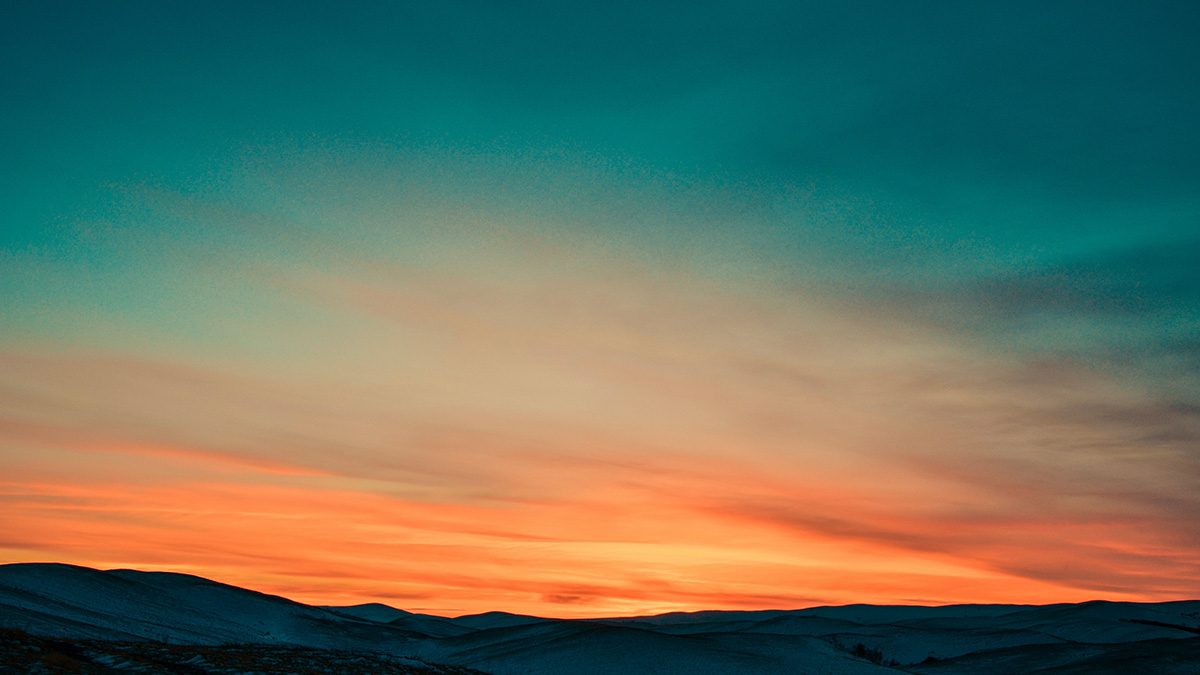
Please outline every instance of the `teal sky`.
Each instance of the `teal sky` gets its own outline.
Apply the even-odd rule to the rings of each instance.
[[[540,502],[520,476],[557,474],[561,458],[608,462],[614,504],[628,497],[627,451],[663,467],[718,459],[758,472],[848,479],[847,497],[796,503],[773,492],[705,490],[695,513],[749,514],[787,530],[949,557],[965,566],[1080,591],[1147,597],[1195,595],[1200,566],[1200,64],[1200,12],[1192,2],[864,2],[609,2],[586,8],[548,2],[246,3],[34,3],[8,9],[0,30],[0,320],[0,470],[16,485],[82,485],[67,456],[99,443],[181,446],[255,463],[287,461],[331,477],[339,488],[445,505]],[[95,549],[13,539],[5,556],[112,560]],[[1020,553],[1048,546],[1059,526],[1089,533],[1063,550],[1098,562],[1071,572],[1056,555]],[[912,473],[914,498],[879,488],[898,470]],[[894,520],[887,505],[916,498],[929,507]],[[892,592],[911,599],[937,583],[896,582]],[[34,510],[19,503],[7,516],[32,529]],[[982,599],[991,591],[965,587],[954,599]],[[112,484],[134,480],[114,459]],[[1027,598],[1070,596],[1029,587]],[[65,455],[33,459],[46,443]],[[838,600],[833,587],[803,597]],[[429,602],[454,603],[454,588]]]

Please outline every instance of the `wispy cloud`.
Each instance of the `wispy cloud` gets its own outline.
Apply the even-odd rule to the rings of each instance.
[[[489,609],[575,614],[870,601],[1064,600],[1177,597],[1195,590],[1200,432],[1196,185],[1192,13],[1180,6],[1082,12],[1058,6],[1013,8],[748,6],[730,14],[715,8],[488,8],[409,3],[402,21],[385,11],[295,16],[297,34],[249,15],[206,33],[168,11],[132,20],[121,7],[90,18],[21,16],[21,35],[1,42],[18,72],[4,116],[19,169],[0,168],[13,190],[0,203],[0,332],[1,557],[182,569],[312,599],[411,598],[445,613]]]

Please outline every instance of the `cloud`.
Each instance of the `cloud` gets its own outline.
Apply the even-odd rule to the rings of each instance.
[[[590,602],[594,599],[577,595],[551,594],[545,594],[541,597],[544,602],[556,604],[582,604]]]
[[[362,569],[359,591],[369,598],[368,579],[405,579],[387,592],[412,595],[437,586],[439,601],[485,608],[484,601],[533,608],[547,596],[591,598],[580,611],[688,607],[703,601],[749,606],[926,596],[930,602],[1002,597],[1002,587],[1029,600],[1088,597],[1084,591],[1134,598],[1147,570],[1162,577],[1152,591],[1165,597],[1190,583],[1195,570],[1173,560],[1198,509],[1188,447],[1196,432],[1192,406],[1155,398],[1074,358],[987,353],[937,324],[902,324],[903,313],[844,312],[827,295],[781,294],[770,277],[731,288],[678,262],[658,267],[563,236],[537,247],[486,239],[491,265],[424,269],[378,260],[355,271],[342,259],[275,277],[278,287],[343,331],[344,372],[288,370],[101,353],[2,353],[7,406],[2,433],[13,443],[58,449],[59,464],[23,459],[27,484],[86,485],[91,470],[116,485],[155,485],[210,500],[212,514],[167,505],[168,491],[154,497],[94,495],[86,506],[39,511],[62,493],[36,490],[19,502],[26,534],[60,520],[71,540],[36,539],[40,550],[118,560],[123,554],[103,542],[127,527],[144,543],[138,560],[159,561],[207,536],[219,541],[188,564],[222,568],[238,578],[306,576],[323,589],[342,566]],[[276,556],[243,555],[263,527]],[[449,559],[471,559],[472,566],[454,574],[433,571]],[[888,570],[865,592],[854,578],[878,573],[881,560]],[[795,597],[771,590],[806,579]],[[229,516],[244,520],[233,532],[216,526]],[[1087,544],[1125,541],[1133,552]],[[1092,560],[1071,574],[1065,560]],[[536,559],[540,577],[519,572]],[[1055,552],[1032,557],[1022,550],[1042,547]]]
[[[1200,253],[1200,240],[1187,240],[1181,242],[1127,245],[1113,251],[1041,265],[1028,270],[1012,270],[999,277],[981,279],[967,292],[983,309],[993,311],[998,317],[1009,319],[1049,314],[1091,316],[1105,318],[1144,318],[1192,304],[1200,297],[1200,283],[1194,273],[1194,261]]]

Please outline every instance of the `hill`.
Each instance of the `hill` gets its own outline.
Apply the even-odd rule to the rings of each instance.
[[[451,618],[417,614],[380,604],[321,608],[184,574],[122,570],[100,570],[53,563],[0,564],[0,665],[12,672],[272,673],[277,672],[402,673],[489,673],[493,675],[685,675],[793,674],[860,675],[903,672],[936,675],[992,673],[1110,673],[1127,672],[1200,675],[1200,601],[1160,603],[1095,602],[1057,605],[853,606],[763,611],[715,611],[585,620],[548,619],[497,612]]]

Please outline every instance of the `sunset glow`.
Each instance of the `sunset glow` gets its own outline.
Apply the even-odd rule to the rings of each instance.
[[[42,561],[186,572],[315,604],[382,603],[447,616],[494,610],[563,617],[867,603],[1036,603],[1194,598],[1200,590],[1200,175],[1193,17],[1184,9],[1073,11],[1038,6],[908,17],[888,3],[798,3],[752,7],[568,9],[535,3],[515,9],[451,2],[363,8],[358,12],[123,4],[60,12],[32,5],[0,32],[6,76],[0,287],[0,563]]]

